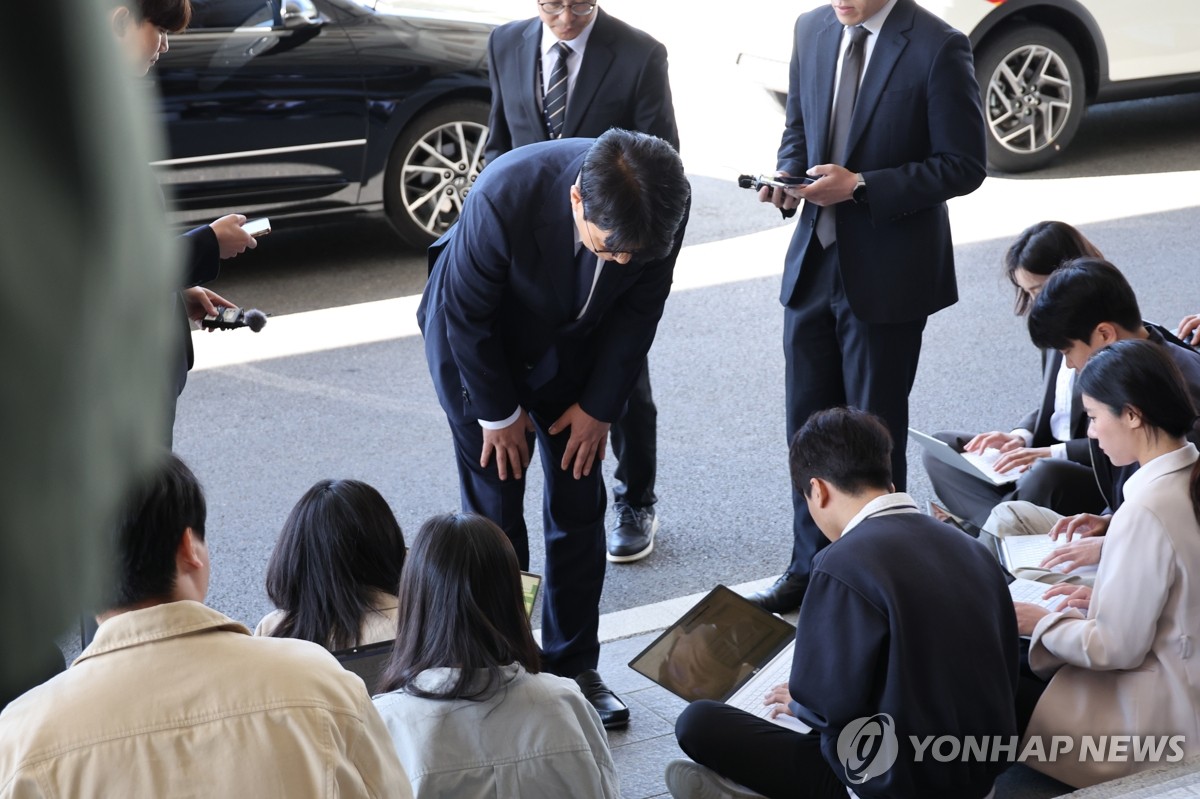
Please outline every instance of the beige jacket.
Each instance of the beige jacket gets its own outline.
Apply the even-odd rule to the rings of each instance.
[[[0,799],[35,797],[287,797],[412,797],[411,786],[361,680],[341,667],[327,651],[315,644],[289,639],[251,638],[246,628],[198,602],[181,601],[123,613],[101,624],[93,642],[67,671],[14,701],[0,716]]]
[[[1186,756],[1200,754],[1200,662],[1195,653],[1200,632],[1200,530],[1189,496],[1190,473],[1199,453],[1191,444],[1144,464],[1124,485],[1125,502],[1112,517],[1086,618],[1078,609],[1049,614],[1036,624],[1030,649],[1030,665],[1041,677],[1053,676],[1032,717],[1026,736],[1040,735],[1049,750],[1052,735],[1074,736],[1074,750],[1052,763],[1026,761],[1031,766],[1072,786],[1083,787],[1156,766],[1154,762],[1137,762],[1132,753],[1124,759],[1081,758],[1081,736],[1185,736],[1180,746]]]
[[[396,638],[398,623],[398,600],[395,595],[376,590],[372,597],[372,608],[362,620],[360,628],[358,646],[391,641]],[[277,609],[269,613],[261,619],[254,631],[254,636],[271,636],[273,632],[284,619],[285,611]]]

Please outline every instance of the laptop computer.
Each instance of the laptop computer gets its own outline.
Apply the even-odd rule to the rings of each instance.
[[[333,652],[334,655],[344,667],[362,678],[370,695],[376,694],[382,672],[394,645],[394,641],[385,641]],[[534,607],[542,582],[542,575],[521,571],[521,579],[524,607],[527,618],[531,620]]]
[[[996,471],[992,465],[1001,454],[998,450],[990,449],[981,454],[959,451],[949,444],[934,437],[909,427],[909,437],[925,449],[933,457],[955,468],[992,483],[997,486],[1005,486],[1014,483],[1021,473],[1013,470],[1002,473]]]
[[[768,718],[770,707],[763,704],[763,697],[777,685],[789,681],[796,629],[785,620],[760,608],[723,585],[718,585],[629,662],[630,667],[685,700],[709,699],[724,702],[763,718]],[[810,728],[791,716],[782,715],[770,720],[801,732],[808,732]]]

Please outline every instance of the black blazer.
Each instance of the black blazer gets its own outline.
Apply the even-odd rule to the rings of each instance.
[[[452,422],[506,420],[520,405],[530,411],[559,412],[575,402],[596,419],[612,423],[620,416],[654,338],[670,286],[687,219],[686,214],[675,234],[673,250],[664,260],[604,265],[585,315],[576,320],[574,223],[569,194],[593,139],[564,139],[526,146],[501,157],[479,175],[458,221],[429,250],[431,273],[418,310],[418,321],[424,337],[427,359],[439,401]]]
[[[860,87],[848,136],[846,168],[866,177],[868,203],[839,203],[836,220],[841,275],[846,295],[854,314],[867,323],[916,321],[958,301],[946,200],[975,190],[984,181],[986,144],[983,116],[969,41],[965,36],[911,0],[897,0],[876,41]],[[842,27],[829,5],[801,15],[796,21],[784,134],[778,156],[778,169],[793,175],[804,174],[809,167],[830,162],[828,139],[836,67]],[[780,302],[791,303],[815,222],[818,207],[805,202],[785,263]]]
[[[596,137],[613,126],[658,136],[679,150],[679,141],[667,71],[667,50],[656,39],[597,9],[574,90],[568,98],[562,137]],[[540,107],[541,88],[537,82],[542,26],[538,18],[507,23],[493,30],[489,37],[488,56],[492,98],[488,140],[485,152],[487,162],[514,148],[549,139]]]

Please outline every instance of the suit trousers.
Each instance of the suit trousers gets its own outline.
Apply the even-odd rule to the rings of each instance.
[[[869,411],[882,417],[893,438],[892,475],[896,491],[906,490],[906,446],[909,415],[908,397],[916,375],[926,317],[902,323],[869,323],[858,318],[850,307],[842,285],[837,243],[824,250],[813,234],[791,300],[784,308],[785,397],[787,442],[789,447],[794,435],[814,411],[845,405]],[[793,487],[793,553],[788,571],[806,583],[812,558],[828,542],[811,518],[803,494]]]
[[[1107,503],[1099,489],[1093,468],[1064,459],[1041,458],[1012,485],[998,486],[942,462],[923,452],[923,463],[934,491],[949,511],[982,527],[995,506],[1006,501],[1024,500],[1064,515],[1083,513],[1100,514]],[[934,433],[935,437],[960,449],[974,434],[950,431]]]
[[[545,553],[542,590],[542,666],[544,671],[570,677],[597,665],[599,652],[598,632],[599,606],[606,566],[605,524],[606,494],[601,470],[598,463],[589,475],[576,480],[571,472],[559,468],[571,430],[552,436],[546,431],[565,407],[556,413],[529,412],[536,431],[529,435],[530,448],[540,450],[542,467],[545,475],[543,510]],[[462,510],[483,515],[499,525],[513,544],[521,569],[529,569],[529,545],[524,513],[525,478],[500,481],[494,458],[485,469],[479,465],[483,442],[482,428],[474,420],[460,424],[450,421],[460,479]]]
[[[649,376],[648,359],[644,361],[623,415],[611,428],[611,439],[613,454],[617,462],[614,473],[615,483],[613,490],[614,502],[641,508],[653,506],[657,500],[655,492],[657,411],[652,394]]]
[[[846,799],[847,790],[823,756],[820,747],[820,737],[817,733],[802,734],[723,703],[709,700],[700,700],[690,704],[676,719],[676,735],[680,748],[694,761],[741,785],[772,799]]]

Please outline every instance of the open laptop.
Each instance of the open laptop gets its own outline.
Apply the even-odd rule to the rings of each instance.
[[[925,449],[933,457],[955,468],[992,483],[997,486],[1005,486],[1014,483],[1021,474],[1013,469],[1003,473],[997,471],[991,466],[1000,455],[998,450],[990,449],[981,454],[959,451],[951,445],[934,437],[909,427],[909,437]]]
[[[718,585],[629,662],[628,666],[687,701],[706,699],[724,702],[763,718],[768,718],[770,707],[763,704],[763,697],[778,684],[789,682],[796,630],[790,623],[766,611],[724,586]],[[781,715],[771,721],[807,733],[811,729],[791,716]]]
[[[376,694],[381,675],[393,647],[395,641],[385,641],[333,652],[334,655],[343,666],[362,678],[370,695]],[[542,582],[542,575],[521,571],[521,579],[524,607],[527,618],[531,620],[534,607]]]

